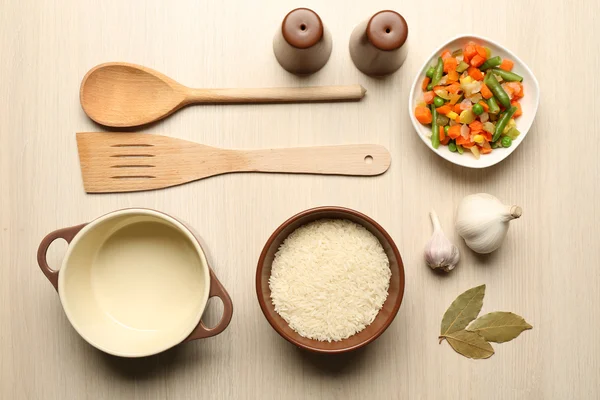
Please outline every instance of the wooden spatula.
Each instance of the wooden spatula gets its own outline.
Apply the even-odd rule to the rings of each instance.
[[[370,176],[382,174],[389,168],[391,161],[390,153],[382,146],[369,144],[279,149],[249,150],[234,150],[217,148],[169,137],[144,133],[98,132],[77,133],[77,141],[85,192],[92,193],[126,192],[158,189],[173,186],[216,175],[234,172],[267,172],[348,175]]]

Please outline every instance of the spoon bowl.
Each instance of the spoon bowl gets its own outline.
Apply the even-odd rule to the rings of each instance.
[[[193,89],[182,85],[161,73],[139,65],[124,63],[105,63],[95,67],[86,74],[80,87],[80,99],[83,110],[90,118],[99,124],[114,127],[130,127],[152,123],[169,115],[186,105],[196,103],[212,104],[231,103],[273,103],[327,101],[361,100],[366,91],[361,85],[289,88],[223,89]]]
[[[122,63],[106,63],[95,67],[87,73],[82,82],[80,92],[80,99],[83,109],[90,118],[99,124],[117,127],[135,126],[150,123],[165,117],[182,107],[187,97],[187,88],[159,72],[137,65]]]

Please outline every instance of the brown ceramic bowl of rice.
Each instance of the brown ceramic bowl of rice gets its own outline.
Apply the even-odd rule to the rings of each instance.
[[[373,219],[355,210],[339,207],[318,207],[298,213],[279,226],[267,241],[259,258],[256,275],[256,287],[259,304],[270,325],[284,338],[296,346],[313,352],[331,354],[348,352],[365,346],[379,337],[393,321],[400,307],[404,292],[405,278],[401,256],[390,235]],[[330,286],[341,281],[352,281],[346,275],[357,276],[355,283],[351,282],[349,286],[324,289],[318,273],[327,265],[327,272],[333,264],[337,269],[337,276],[327,278]],[[344,242],[345,247],[352,243],[352,249],[327,249],[326,254],[335,253],[336,260],[323,259],[321,249],[323,243],[332,240],[336,242],[349,235],[350,243]],[[345,323],[343,318],[365,320],[359,328],[350,326],[350,332],[347,328],[340,338],[332,338],[320,332],[326,328],[333,331]],[[365,308],[360,299],[352,299],[360,294],[367,291],[367,303],[372,302],[373,309],[360,314]],[[283,271],[300,269],[285,282],[281,282]],[[315,225],[324,227],[324,236],[315,235],[314,230],[307,234]],[[373,253],[376,263],[369,259],[362,259],[364,253]],[[312,268],[302,269],[313,257],[317,258]],[[296,246],[291,261],[288,253],[292,245]],[[327,303],[312,301],[311,297],[326,299]],[[369,292],[377,283],[372,281],[381,282],[375,293]],[[297,236],[303,232],[309,236],[301,241]],[[367,271],[367,265],[375,265],[371,272]],[[325,317],[321,311],[329,312]],[[388,293],[381,297],[383,290]],[[360,306],[352,307],[358,302]]]

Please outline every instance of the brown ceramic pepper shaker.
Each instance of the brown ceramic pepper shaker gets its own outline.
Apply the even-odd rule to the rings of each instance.
[[[273,42],[274,53],[281,66],[288,71],[295,74],[311,74],[322,68],[329,59],[332,48],[332,40],[329,32],[315,12],[306,8],[297,8],[288,13],[276,33]]]
[[[385,10],[377,13],[369,19],[362,22],[356,26],[350,37],[349,48],[352,60],[358,69],[367,75],[378,76],[388,75],[396,71],[403,63],[407,54],[408,25],[403,17],[395,11]]]

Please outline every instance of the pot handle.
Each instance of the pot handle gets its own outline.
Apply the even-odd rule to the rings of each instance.
[[[62,238],[69,244],[80,230],[87,225],[87,223],[79,225],[56,230],[48,234],[40,243],[37,254],[37,259],[39,266],[44,274],[58,292],[58,279],[59,271],[51,269],[48,264],[46,257],[49,246],[57,239]]]
[[[215,327],[209,329],[203,324],[202,319],[200,321],[189,336],[183,341],[186,342],[198,339],[205,338],[217,335],[226,329],[232,319],[233,309],[233,305],[229,295],[218,279],[217,279],[212,270],[209,270],[211,282],[210,285],[209,299],[216,296],[220,298],[223,303],[224,308],[222,317]]]

